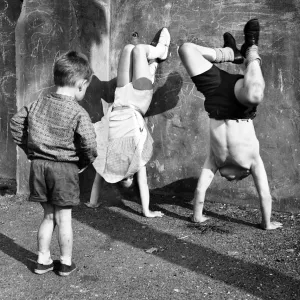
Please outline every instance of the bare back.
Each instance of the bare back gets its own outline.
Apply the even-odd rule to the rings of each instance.
[[[239,166],[246,169],[250,169],[255,158],[259,153],[259,143],[256,136],[252,120],[220,120],[210,119],[210,150],[218,169],[224,166],[229,165]]]

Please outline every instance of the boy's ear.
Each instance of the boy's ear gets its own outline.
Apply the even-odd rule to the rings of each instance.
[[[84,86],[88,86],[89,84],[89,82],[85,79],[84,79],[80,81],[78,85],[79,91],[81,91]]]

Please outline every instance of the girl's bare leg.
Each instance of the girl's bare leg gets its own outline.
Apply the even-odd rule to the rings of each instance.
[[[161,59],[165,59],[167,57],[168,49],[170,42],[170,36],[168,30],[165,28],[163,28],[160,34],[157,46],[155,47],[151,45],[141,44],[137,45],[133,50],[133,54],[132,58],[133,64],[133,73],[132,80],[134,88],[140,90],[152,90],[153,73],[152,69],[156,70],[156,66],[152,65],[149,69],[149,60]],[[155,61],[154,64],[158,64]]]
[[[149,209],[150,199],[149,186],[148,188],[147,178],[146,167],[144,166],[138,171],[137,176],[137,180],[140,193],[140,195],[142,206],[143,215],[150,218],[157,217],[162,217],[164,214],[160,211],[152,211]]]
[[[132,52],[135,47],[134,45],[130,44],[129,44],[124,47],[119,60],[117,75],[117,87],[122,87],[131,82],[132,82],[132,73],[133,75],[132,66]]]

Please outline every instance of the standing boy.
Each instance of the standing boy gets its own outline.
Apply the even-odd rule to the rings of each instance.
[[[97,156],[95,134],[89,115],[77,102],[83,99],[93,73],[86,56],[74,51],[70,51],[57,58],[53,69],[56,92],[40,98],[21,109],[11,120],[11,130],[13,138],[17,145],[23,149],[31,163],[29,183],[30,187],[30,194],[29,201],[40,202],[44,210],[44,217],[38,232],[38,258],[34,272],[41,275],[54,269],[50,253],[50,247],[52,235],[56,224],[58,228],[58,240],[61,254],[58,272],[60,276],[67,276],[77,268],[72,261],[73,235],[72,226],[72,207],[79,204],[79,180],[78,171],[94,161]]]
[[[265,169],[259,151],[259,143],[256,136],[252,120],[255,116],[257,105],[262,102],[265,85],[261,70],[261,59],[258,53],[258,44],[260,27],[257,19],[252,19],[246,23],[244,30],[245,40],[240,52],[237,48],[233,36],[228,32],[224,34],[224,48],[209,48],[189,43],[183,44],[179,49],[179,54],[184,66],[199,91],[204,94],[205,98],[204,106],[210,117],[210,148],[200,176],[194,198],[194,207],[193,222],[205,222],[208,218],[202,214],[206,191],[210,185],[216,172],[219,171],[221,175],[230,181],[243,179],[251,174],[253,178],[259,195],[262,215],[261,228],[266,229],[275,229],[283,225],[278,222],[270,222],[272,201]],[[244,75],[230,74],[216,67],[212,63],[230,62],[238,64],[243,62],[245,56],[246,69]]]

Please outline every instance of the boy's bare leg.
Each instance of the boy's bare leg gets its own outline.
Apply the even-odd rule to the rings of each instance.
[[[85,203],[86,206],[90,208],[96,208],[100,206],[100,196],[101,190],[103,186],[104,180],[100,174],[96,172],[95,178],[93,184],[91,192],[90,201],[87,203]]]
[[[44,210],[44,217],[42,222],[39,228],[37,238],[38,236],[38,259],[37,261],[39,264],[48,265],[52,263],[52,261],[50,253],[50,246],[53,232],[55,227],[54,214],[54,206],[50,204],[46,203],[41,203],[42,206]]]
[[[259,153],[251,167],[251,171],[256,187],[257,191],[259,195],[262,217],[261,228],[266,230],[270,230],[275,229],[282,227],[282,223],[278,222],[271,222],[272,202],[267,176],[263,162]]]
[[[265,86],[265,82],[262,73],[259,60],[255,60],[250,62],[247,67],[244,74],[244,78],[236,82],[235,89],[235,94],[237,98],[243,105],[251,107],[260,104],[263,99]]]
[[[72,262],[73,239],[72,220],[72,208],[70,207],[66,208],[66,207],[55,206],[55,219],[56,223],[58,226],[58,240],[60,248],[61,255],[60,259],[61,263],[67,265],[71,266]]]
[[[194,205],[193,210],[193,214],[192,221],[195,222],[200,223],[204,222],[209,219],[209,218],[203,215],[203,211],[206,192],[212,181],[217,170],[217,168],[211,155],[209,155],[206,159],[200,176],[198,181],[196,190],[194,195],[193,204]]]
[[[137,180],[140,193],[143,215],[150,218],[157,217],[162,217],[164,214],[160,211],[152,211],[149,209],[150,199],[149,186],[148,188],[147,177],[146,168],[144,165],[137,173]]]
[[[185,43],[179,47],[178,51],[180,58],[190,77],[196,76],[205,72],[210,69],[213,65],[211,62],[215,61],[216,57],[216,52],[213,48],[204,47],[191,43]]]
[[[257,106],[263,100],[265,84],[261,69],[261,59],[258,53],[258,44],[260,31],[260,27],[259,23],[257,19],[252,19],[246,23],[244,29],[245,41],[241,48],[241,52],[246,59],[245,61],[246,69],[244,73],[244,79],[240,80],[236,83],[235,90],[235,94],[238,100],[243,104],[247,106]]]

